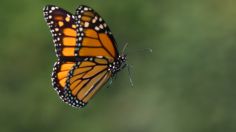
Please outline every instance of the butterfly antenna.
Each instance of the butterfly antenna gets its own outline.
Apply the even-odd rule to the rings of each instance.
[[[124,55],[124,53],[128,45],[128,43],[124,43],[126,44],[124,45],[122,51],[122,55]]]
[[[150,53],[152,53],[154,51],[150,48],[145,48],[144,50]]]
[[[134,87],[133,80],[132,81],[131,71],[132,65],[130,65],[126,63],[127,68],[129,76],[129,80],[132,87]],[[129,43],[125,43],[122,50],[122,56],[124,55],[126,48],[127,50],[128,44]],[[152,52],[152,51],[151,50],[151,52]],[[124,65],[124,67],[125,67],[125,66]],[[123,69],[123,68],[122,67],[122,69]]]
[[[131,53],[134,52],[143,52],[152,53],[154,51],[150,48],[145,48],[143,49],[138,49],[131,51]],[[130,53],[130,52],[129,51],[129,53]]]

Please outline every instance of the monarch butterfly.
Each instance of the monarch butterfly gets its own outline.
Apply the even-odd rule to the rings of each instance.
[[[52,84],[55,89],[62,100],[71,106],[80,108],[85,106],[88,102],[95,94],[100,89],[122,69],[126,66],[126,55],[122,53],[121,56],[117,49],[116,42],[109,28],[105,22],[100,16],[100,15],[91,8],[87,6],[82,5],[77,8],[74,15],[70,13],[63,9],[53,5],[46,5],[43,10],[45,19],[49,27],[53,37],[53,43],[54,41],[56,55],[58,59],[57,62],[55,62],[52,74]]]

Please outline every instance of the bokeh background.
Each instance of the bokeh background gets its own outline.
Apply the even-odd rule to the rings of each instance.
[[[2,1],[0,3],[0,83],[0,132],[7,132],[47,132],[68,132],[72,131],[89,132],[223,132],[236,132],[236,127],[236,7],[236,0],[142,0],[138,1],[134,0],[59,0],[22,0],[18,1],[8,0]],[[132,77],[135,86],[131,87],[127,70],[120,72],[110,88],[103,88],[89,103],[85,108],[81,109],[72,108],[61,101],[51,85],[50,77],[53,64],[56,59],[51,35],[43,18],[42,7],[48,4],[54,4],[74,13],[76,8],[82,4],[90,6],[100,13],[110,27],[121,49],[126,42],[130,43],[127,50],[129,64],[133,65],[132,72]],[[140,50],[146,48],[152,48],[152,53]]]

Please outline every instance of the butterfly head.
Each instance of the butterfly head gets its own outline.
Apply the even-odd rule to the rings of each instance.
[[[109,71],[111,71],[114,76],[115,74],[126,66],[126,55],[121,55],[123,56],[119,56],[115,62],[114,60],[114,62],[109,64]]]
[[[121,63],[125,63],[127,58],[126,59],[126,54],[122,54],[124,55],[120,55],[117,60]]]

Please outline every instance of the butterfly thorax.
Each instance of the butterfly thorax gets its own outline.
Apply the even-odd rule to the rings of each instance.
[[[126,55],[122,55],[124,56],[119,56],[114,62],[109,64],[108,72],[109,71],[113,72],[112,73],[112,75],[116,75],[115,74],[126,66],[126,62],[125,64],[126,60]]]

